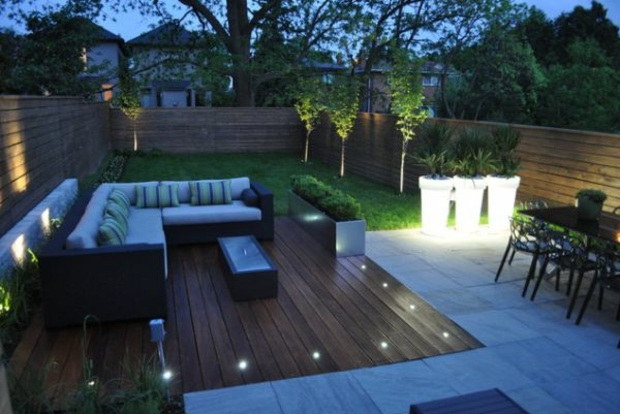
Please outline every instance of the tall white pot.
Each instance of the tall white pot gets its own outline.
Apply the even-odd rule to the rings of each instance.
[[[433,178],[429,176],[421,176],[419,179],[419,187],[421,191],[421,206],[422,232],[431,235],[441,235],[445,233],[447,229],[447,223],[450,207],[450,201],[453,188],[452,177]]]
[[[517,190],[520,184],[520,176],[508,177],[487,176],[488,198],[488,213],[489,229],[492,231],[499,231],[508,230],[510,226],[510,218],[513,214]]]
[[[469,233],[478,231],[484,193],[486,186],[486,179],[483,177],[475,177],[477,178],[455,176],[453,179],[455,194],[454,192],[456,207],[455,217],[456,221],[456,230],[460,232],[465,232]]]

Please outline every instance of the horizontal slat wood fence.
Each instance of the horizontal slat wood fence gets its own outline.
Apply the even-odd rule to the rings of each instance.
[[[140,110],[135,122],[136,140],[136,149],[147,151],[155,149],[170,153],[208,153],[255,152],[299,152],[302,144],[303,128],[294,108],[151,108]],[[117,109],[111,109],[111,132],[112,148],[121,150],[134,149],[134,122]]]
[[[609,195],[604,208],[609,211],[620,204],[620,135],[550,128],[513,125],[521,134],[522,139],[516,153],[521,159],[520,175],[522,179],[518,194],[519,200],[543,199],[552,204],[573,204],[576,191],[583,188],[599,188]],[[398,188],[401,138],[395,127],[396,117],[392,115],[360,113],[350,138],[346,141],[345,174],[354,173],[383,184]],[[340,142],[328,118],[324,117],[319,127],[312,133],[310,156],[336,166],[340,163]],[[405,191],[415,191],[417,187],[417,177],[424,172],[408,158],[405,169]],[[447,123],[457,128],[479,128],[491,130],[505,124],[441,119],[431,121]],[[409,144],[408,153],[414,151],[418,144],[415,139]]]
[[[82,178],[96,171],[109,149],[109,118],[107,105],[100,103],[83,103],[80,98],[30,97],[0,96],[0,150],[2,154],[0,161],[0,235],[5,233],[10,228],[66,178],[73,177]]]
[[[78,98],[32,97],[1,96],[0,101],[0,133],[3,156],[0,160],[0,234],[4,233],[63,180],[70,177],[82,178],[94,172],[110,149],[134,149],[134,123],[118,109],[110,109],[106,103],[84,103]],[[135,125],[138,149],[148,151],[154,149],[172,153],[223,152],[288,152],[301,154],[305,132],[294,108],[158,108],[141,110]],[[600,188],[608,194],[605,210],[620,205],[620,135],[514,125],[522,134],[522,142],[518,150],[522,163],[519,199],[544,199],[556,204],[571,204],[576,190],[586,187]],[[346,174],[356,174],[398,189],[401,140],[395,126],[396,118],[392,115],[360,113],[351,137],[346,141]],[[336,173],[340,154],[340,142],[328,118],[323,116],[323,123],[312,133],[310,158],[334,165]],[[408,159],[405,171],[405,191],[417,191],[417,177],[424,172]],[[458,128],[472,127],[495,128],[500,124],[447,120],[434,120],[449,123]],[[409,146],[409,153],[418,145],[415,139]]]

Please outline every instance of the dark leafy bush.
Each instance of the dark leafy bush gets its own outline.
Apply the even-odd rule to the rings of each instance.
[[[296,175],[291,177],[291,190],[296,194],[316,207],[333,219],[337,221],[345,221],[359,219],[361,216],[361,204],[351,196],[322,182],[314,177],[309,175]]]

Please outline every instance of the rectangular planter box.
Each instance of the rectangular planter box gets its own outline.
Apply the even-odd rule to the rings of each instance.
[[[289,191],[289,216],[293,218],[303,229],[314,237],[319,243],[330,251],[337,257],[342,257],[360,255],[365,255],[365,236],[366,224],[365,220],[358,220],[338,222],[335,221],[297,195]]]

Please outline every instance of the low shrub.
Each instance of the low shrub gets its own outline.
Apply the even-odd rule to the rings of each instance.
[[[312,176],[308,175],[295,175],[291,177],[291,190],[299,196],[322,211],[336,221],[342,221],[355,220],[361,218],[361,205],[355,198],[337,189],[333,188]]]

